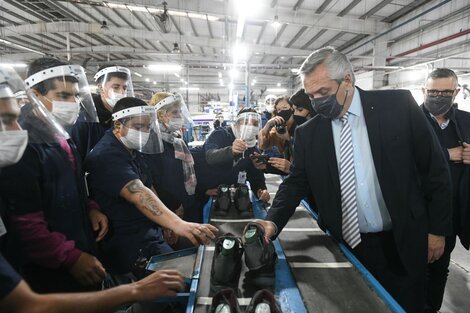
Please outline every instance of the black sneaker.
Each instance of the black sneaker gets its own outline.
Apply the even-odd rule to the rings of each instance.
[[[274,285],[275,281],[275,266],[277,262],[277,255],[273,244],[271,241],[267,242],[264,237],[265,232],[263,226],[257,223],[248,223],[245,227],[243,234],[243,240],[245,251],[245,262],[250,271],[248,272],[246,276],[251,283],[258,286],[265,286],[265,287]]]
[[[211,290],[215,292],[228,287],[235,289],[238,287],[242,264],[241,260],[244,250],[242,244],[241,239],[229,233],[227,233],[217,239],[215,246],[214,254],[212,262],[211,275]]]
[[[225,216],[228,214],[231,204],[231,197],[230,186],[226,185],[219,185],[217,192],[217,197],[215,203],[215,207],[218,215]]]
[[[259,291],[254,295],[244,313],[281,313],[281,310],[277,304],[274,295],[268,290],[264,289]]]
[[[243,217],[249,217],[252,215],[251,210],[251,203],[249,195],[249,190],[246,184],[241,184],[239,185],[238,185],[235,192],[234,199],[235,206],[239,214]]]
[[[211,303],[210,313],[241,313],[238,302],[237,297],[233,289],[227,288],[229,289],[224,289],[219,291],[212,299],[212,305]]]

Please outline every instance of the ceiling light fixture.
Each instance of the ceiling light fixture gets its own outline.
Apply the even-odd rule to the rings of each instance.
[[[279,23],[278,15],[275,15],[274,19],[271,23],[271,26],[276,29],[280,27],[281,25],[280,21]]]
[[[135,75],[139,77],[142,77],[143,75],[137,72],[134,72]]]
[[[110,29],[109,28],[106,21],[104,20],[103,20],[101,25],[101,29],[106,30]]]
[[[23,68],[27,67],[27,64],[23,63],[0,63],[0,66],[7,66],[12,67]]]
[[[180,53],[181,51],[179,47],[179,45],[176,41],[173,45],[173,49],[172,49],[171,53]]]

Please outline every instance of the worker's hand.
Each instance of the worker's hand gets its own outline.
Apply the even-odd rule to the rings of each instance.
[[[98,284],[102,282],[105,277],[106,272],[104,268],[100,262],[97,258],[83,251],[75,264],[69,270],[72,275],[81,285],[86,286],[90,286]]]
[[[205,191],[205,194],[209,196],[214,197],[218,195],[217,188],[211,188],[213,189],[209,189]]]
[[[252,162],[255,168],[262,171],[266,170],[266,164],[262,162],[258,161],[259,160],[255,158],[251,158]],[[259,153],[255,152],[252,154],[255,156],[260,155]]]
[[[464,142],[463,145],[462,159],[464,164],[470,165],[470,144]]]
[[[268,191],[265,189],[260,189],[257,191],[257,195],[258,199],[264,202],[268,202],[270,200],[270,196]]]
[[[189,240],[195,245],[204,244],[208,244],[211,239],[215,239],[214,233],[218,232],[218,230],[215,226],[208,224],[203,224],[193,223],[187,222],[183,220],[179,220],[172,229],[175,234],[179,236],[185,237]]]
[[[276,228],[273,222],[259,219],[257,219],[253,221],[258,224],[262,225],[265,231],[265,240],[266,242],[270,242],[272,237],[274,236],[276,232]]]
[[[460,146],[449,149],[448,148],[449,158],[450,160],[458,163],[462,162],[463,158],[463,154],[464,148]],[[470,152],[470,147],[469,150]],[[469,156],[470,158],[470,155]]]
[[[237,155],[242,154],[246,149],[247,151],[247,146],[245,142],[243,140],[239,139],[235,139],[232,145],[232,151],[233,155]]]
[[[428,236],[428,263],[432,263],[438,260],[442,255],[444,251],[445,245],[445,237],[443,236],[434,235],[429,233]]]
[[[284,119],[280,116],[276,116],[272,118],[266,123],[266,127],[270,129],[271,128],[277,125],[281,125],[286,123],[285,122]]]
[[[287,174],[291,173],[290,172],[290,170],[291,162],[285,159],[281,158],[279,158],[271,157],[268,161],[272,166],[278,169]]]
[[[133,288],[133,293],[136,297],[135,302],[144,301],[148,301],[164,297],[171,297],[175,296],[178,291],[184,291],[184,280],[182,275],[176,271],[172,270],[159,270],[144,278],[132,284]]]
[[[97,209],[93,209],[89,210],[89,217],[92,227],[93,231],[98,232],[96,239],[97,242],[101,240],[107,233],[109,228],[108,227],[109,225],[107,216],[102,213]]]

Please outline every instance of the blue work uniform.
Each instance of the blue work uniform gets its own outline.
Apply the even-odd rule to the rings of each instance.
[[[70,131],[71,137],[76,144],[82,160],[84,160],[88,154],[104,135],[105,131],[111,128],[113,124],[112,117],[112,113],[106,109],[102,100],[100,94],[94,94],[93,98],[99,121],[99,123],[84,121],[81,115]]]
[[[251,189],[255,192],[261,189],[266,189],[265,178],[263,172],[255,168],[249,155],[260,151],[255,147],[247,149],[241,157],[233,157],[231,147],[236,138],[233,133],[230,126],[223,128],[219,128],[213,131],[201,148],[192,149],[193,156],[195,160],[195,166],[196,176],[198,181],[197,188],[198,193],[204,193],[207,189],[216,188],[221,184],[231,185],[238,183],[239,172],[246,171],[246,176],[251,185]],[[212,159],[211,152],[219,150],[224,156],[220,158],[216,161]]]
[[[175,158],[175,151],[173,144],[163,141],[164,152],[160,154],[146,155],[146,159],[149,166],[150,167],[155,188],[162,202],[173,211],[182,205],[184,209],[184,220],[188,221],[202,223],[202,207],[196,199],[195,195],[188,195],[185,188],[184,181],[184,177],[182,160]]]
[[[130,272],[139,255],[141,249],[144,256],[148,258],[152,256],[173,251],[163,239],[161,228],[142,213],[131,203],[120,196],[121,189],[132,180],[140,179],[146,187],[151,188],[153,184],[151,176],[142,154],[136,151],[129,151],[114,135],[109,129],[89,154],[85,162],[86,169],[89,173],[88,180],[91,196],[100,206],[103,212],[108,216],[110,231],[101,243],[102,260],[107,270],[113,274],[125,274]]]
[[[0,253],[0,302],[5,298],[18,286],[22,279],[18,273],[17,273]]]

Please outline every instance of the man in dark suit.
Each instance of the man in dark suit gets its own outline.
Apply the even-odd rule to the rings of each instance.
[[[438,260],[443,253],[446,237],[452,231],[450,206],[451,202],[450,175],[440,146],[422,112],[409,91],[364,91],[354,86],[354,77],[352,66],[345,55],[330,47],[325,47],[312,53],[301,66],[300,72],[305,92],[312,100],[312,104],[318,115],[298,128],[295,135],[296,140],[293,165],[290,174],[280,186],[265,221],[258,221],[265,227],[267,236],[271,237],[280,232],[294,212],[301,199],[311,191],[316,201],[321,225],[329,230],[334,237],[348,245],[358,258],[407,312],[424,312],[426,263]]]
[[[428,264],[426,308],[429,313],[436,312],[440,309],[444,294],[451,254],[456,244],[456,236],[458,235],[464,247],[468,250],[470,237],[470,225],[468,220],[470,171],[469,161],[470,151],[470,113],[459,110],[453,106],[455,98],[459,91],[458,78],[452,70],[445,68],[437,68],[430,73],[423,88],[424,102],[421,108],[437,136],[449,166],[452,179],[453,193],[453,235],[447,236],[443,255],[438,261]]]

